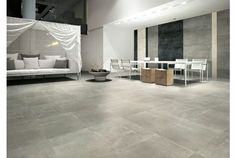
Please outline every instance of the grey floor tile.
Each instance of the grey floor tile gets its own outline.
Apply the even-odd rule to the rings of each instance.
[[[181,121],[181,120],[174,117],[167,117],[167,116],[162,114],[158,115],[154,114],[150,112],[144,111],[146,112],[142,112],[132,115],[125,117],[132,122],[133,122],[144,128],[148,129],[154,132],[160,133],[161,131],[174,126],[177,123]]]
[[[199,154],[195,153],[188,158],[207,158]]]
[[[201,155],[206,155],[206,157],[212,157],[219,158],[224,157],[229,158],[230,153],[229,148],[229,131],[225,131],[221,133],[213,138],[205,147],[201,147],[199,150],[199,153],[203,154]]]
[[[127,158],[142,158],[146,157],[151,158],[175,158],[188,158],[192,153],[192,151],[188,150],[177,145],[167,139],[163,137],[158,136],[154,136],[149,139],[139,143],[139,144],[136,145],[131,147],[132,148],[127,149],[127,151],[122,154],[121,153],[122,157]]]
[[[92,76],[84,76],[81,80],[75,81],[57,82],[7,86],[7,118],[8,158],[76,158],[80,157],[87,158],[142,158],[146,157],[151,158],[229,158],[229,82],[219,81],[211,81],[204,83],[197,83],[191,84],[186,87],[181,85],[167,86],[160,86],[153,84],[142,83],[142,81],[117,78],[112,78],[112,82],[96,83],[85,81]]]
[[[77,156],[78,157],[101,157],[111,152],[112,152],[112,150],[109,146],[107,141],[106,140],[87,129],[83,129],[76,132],[67,134],[60,137],[49,139],[58,158],[63,157],[69,157],[73,158]]]
[[[94,126],[90,127],[89,129],[96,133],[96,134],[101,136],[106,139],[109,143],[109,145],[117,151],[123,151],[127,149],[127,148],[136,144],[142,141],[151,137],[156,134],[145,129],[135,124],[124,119],[120,118],[121,119],[118,119],[101,124]]]
[[[46,140],[40,140],[36,142],[33,142],[33,143],[23,146],[23,145],[20,147],[16,149],[10,150],[8,150],[7,155],[8,153],[8,158],[56,158],[55,152],[54,151],[50,143]]]
[[[183,146],[194,151],[198,151],[201,148],[203,148],[207,146],[209,142],[213,140],[219,133],[220,132],[210,129],[212,128],[207,128],[198,124],[188,121],[183,121],[179,123],[160,132],[161,135],[173,141],[178,144]]]
[[[40,127],[45,137],[48,138],[56,137],[72,132],[85,128],[86,126],[84,123],[71,113],[66,113],[68,114],[63,114],[50,117],[48,117],[43,119],[39,119]]]

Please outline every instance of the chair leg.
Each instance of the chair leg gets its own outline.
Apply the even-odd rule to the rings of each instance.
[[[132,70],[130,68],[129,73],[129,79],[131,79],[131,74]]]
[[[202,82],[202,77],[201,70],[199,71],[200,75],[199,78],[200,76],[200,82]]]
[[[208,63],[207,66],[207,79],[206,79],[208,82]]]
[[[200,70],[202,71],[202,83],[204,80],[204,71]]]

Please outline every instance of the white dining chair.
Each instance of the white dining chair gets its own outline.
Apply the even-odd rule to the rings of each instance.
[[[199,73],[200,81],[203,81],[204,79],[204,72],[206,72],[206,80],[208,80],[208,72],[207,63],[207,59],[192,59],[192,61],[191,68],[189,70],[192,74],[192,78],[193,76],[193,72],[197,72]]]
[[[132,72],[133,72],[137,71],[138,73],[138,68],[134,67],[134,65],[132,65],[129,59],[121,59],[121,69],[124,71],[128,71],[129,73],[129,77],[131,80],[131,76]]]
[[[176,71],[180,71],[180,75],[181,74],[183,70],[187,69],[187,67],[185,63],[188,62],[188,59],[177,59],[174,61],[178,62],[174,65],[174,73],[176,76]]]
[[[148,62],[152,59],[149,57],[145,57],[144,60],[144,67],[145,69],[148,65],[149,64],[145,62]]]
[[[110,66],[110,71],[113,72],[117,72],[119,75],[120,77],[121,68],[119,62],[119,60],[117,59],[111,59]]]
[[[156,56],[154,59],[155,62],[158,62],[159,60],[158,56],[157,58]]]

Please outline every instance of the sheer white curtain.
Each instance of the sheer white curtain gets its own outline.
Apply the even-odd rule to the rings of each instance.
[[[61,45],[66,51],[67,58],[71,61],[69,63],[71,69],[77,72],[80,72],[82,67],[81,54],[80,47],[80,27],[66,24],[62,24],[54,23],[49,22],[39,21],[40,24],[45,27],[48,31]]]
[[[80,26],[71,25],[65,24],[54,23],[50,22],[38,21],[29,19],[25,19],[17,18],[7,17],[7,46],[8,46],[14,41],[23,33],[27,30],[32,28],[33,29],[38,29],[35,27],[42,26],[49,32],[50,36],[51,35],[55,38],[66,51],[66,55],[69,60],[70,60],[69,65],[71,71],[77,73],[81,71],[82,65],[81,55],[80,34]]]
[[[36,22],[35,20],[28,19],[24,19],[9,17],[7,17],[7,46],[8,46],[13,42],[23,33],[27,30],[33,27]]]

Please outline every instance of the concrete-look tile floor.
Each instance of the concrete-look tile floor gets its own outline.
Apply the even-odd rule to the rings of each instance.
[[[204,83],[193,83],[186,87],[181,84],[167,87],[153,84],[143,83],[137,80],[131,80],[119,78],[114,78],[109,82],[87,82],[85,77],[78,81],[71,81],[44,83],[30,84],[10,86],[7,87],[7,120],[8,158],[229,158],[229,82],[221,81],[211,81]]]

